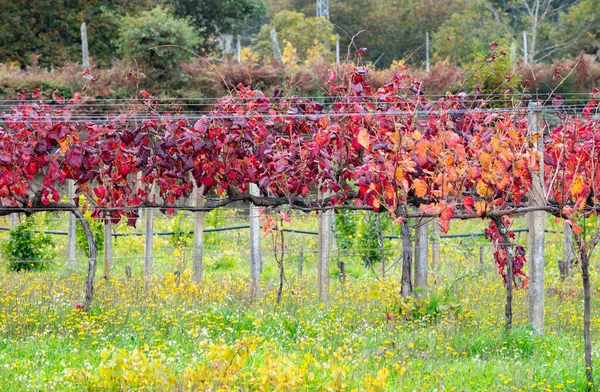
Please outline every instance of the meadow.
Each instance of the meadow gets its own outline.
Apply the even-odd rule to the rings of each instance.
[[[114,242],[115,262],[109,279],[98,278],[94,303],[88,312],[79,311],[84,282],[85,256],[81,255],[79,267],[70,270],[62,258],[65,238],[57,237],[57,257],[45,271],[15,273],[1,267],[0,282],[0,391],[89,391],[122,390],[177,391],[197,390],[410,391],[523,391],[586,390],[582,330],[582,297],[579,273],[561,282],[556,261],[561,257],[561,233],[547,235],[545,335],[537,336],[527,325],[527,290],[516,290],[514,306],[514,327],[508,334],[504,329],[504,287],[492,261],[490,244],[480,237],[441,239],[441,263],[430,275],[430,289],[419,299],[403,299],[400,295],[400,271],[398,267],[382,279],[376,269],[365,268],[358,254],[348,252],[332,255],[331,297],[328,303],[318,301],[315,254],[316,236],[287,234],[286,279],[282,303],[276,304],[277,269],[268,237],[263,240],[264,271],[260,298],[250,300],[247,230],[205,234],[205,277],[199,286],[192,282],[189,249],[175,246],[168,236],[155,237],[156,256],[151,287],[146,291],[142,275],[143,237],[120,237]],[[592,335],[594,362],[599,364],[598,260],[592,259]],[[226,210],[207,214],[206,228],[244,223],[244,215]],[[482,232],[485,222],[454,223],[450,233]],[[293,218],[290,228],[315,229],[314,214]],[[64,219],[53,215],[40,216],[40,226],[49,229],[64,227]],[[401,255],[401,240],[387,240],[389,264]],[[335,267],[337,260],[345,260],[347,277],[342,284]],[[158,219],[156,231],[171,229],[172,219]],[[297,261],[300,248],[304,255],[303,277],[298,276]],[[560,233],[560,226],[549,221],[549,229]],[[125,266],[132,268],[132,277],[125,275]],[[485,250],[482,264],[479,257],[480,246]],[[517,220],[516,226],[523,227],[523,220]],[[517,239],[526,244],[525,234]],[[129,230],[118,225],[117,231]]]

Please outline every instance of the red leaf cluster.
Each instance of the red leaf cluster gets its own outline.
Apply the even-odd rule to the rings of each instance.
[[[335,99],[328,104],[278,93],[270,99],[258,90],[239,85],[234,93],[219,100],[209,115],[191,119],[175,114],[149,110],[142,120],[125,112],[109,121],[95,123],[72,120],[81,96],[68,101],[55,92],[52,103],[39,103],[39,92],[34,92],[33,101],[23,100],[4,116],[4,125],[0,130],[0,199],[2,206],[29,206],[33,200],[48,204],[60,201],[62,186],[68,178],[76,181],[76,195],[83,195],[95,218],[134,223],[138,214],[131,208],[150,203],[170,209],[189,198],[195,186],[226,198],[247,192],[249,183],[257,184],[263,198],[292,201],[302,199],[310,206],[361,206],[402,218],[415,209],[438,218],[441,230],[448,231],[450,220],[461,214],[480,216],[526,206],[533,175],[539,171],[540,154],[534,150],[525,110],[488,108],[486,102],[463,93],[449,94],[434,101],[427,100],[423,85],[402,68],[389,83],[372,92],[366,67],[349,67],[342,76],[332,71],[328,86]],[[594,99],[584,110],[582,120],[570,120],[552,131],[545,143],[544,159],[547,202],[567,206],[562,215],[571,215],[595,203],[600,180],[597,158],[600,145],[598,121],[592,116],[598,105]],[[519,277],[525,253],[517,250],[515,277]],[[150,107],[159,101],[144,91],[141,103]],[[500,248],[494,256],[502,272],[506,260]],[[330,195],[315,205],[315,194]],[[492,224],[487,237],[498,241]]]

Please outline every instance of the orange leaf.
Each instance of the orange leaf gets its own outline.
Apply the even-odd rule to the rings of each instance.
[[[481,215],[489,210],[489,205],[484,201],[476,201],[478,202],[474,202],[474,205],[477,215]]]
[[[366,149],[369,147],[369,136],[366,128],[362,128],[359,132],[357,137],[358,143]]]
[[[488,153],[484,151],[479,156],[479,160],[482,167],[486,168],[490,166],[493,160],[492,156]]]
[[[399,182],[403,179],[404,175],[404,172],[401,167],[397,167],[395,171],[395,179],[398,183]]]
[[[381,206],[379,200],[376,198],[374,198],[373,201],[373,207],[375,210],[379,210],[380,206]]]
[[[69,139],[67,138],[65,138],[59,141],[60,149],[60,154],[64,156],[67,151],[68,151],[69,147]]]
[[[477,183],[476,188],[478,193],[481,197],[485,197],[493,195],[494,191],[493,187],[492,187],[484,182],[484,181],[480,179]]]
[[[427,186],[426,182],[420,179],[416,179],[413,183],[413,187],[415,191],[416,196],[419,197],[423,197],[427,195]]]
[[[572,224],[573,233],[576,235],[581,235],[582,233],[582,229],[579,225],[575,224]]]
[[[494,136],[492,139],[491,143],[494,150],[494,151],[499,152],[503,151],[502,150],[502,143],[500,139],[498,137]]]
[[[467,170],[468,170],[469,177],[471,180],[475,180],[476,178],[480,177],[480,169],[476,166],[469,166]]]

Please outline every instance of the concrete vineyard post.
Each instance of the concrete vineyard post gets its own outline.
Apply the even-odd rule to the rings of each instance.
[[[546,215],[545,211],[534,211],[528,213],[527,219],[528,225],[529,263],[530,263],[529,302],[529,320],[534,330],[539,334],[543,334],[544,326],[544,255],[545,247],[544,243],[545,235],[544,230]],[[543,152],[544,150],[541,119],[540,117],[539,104],[531,102],[528,107],[528,116],[529,132],[534,141],[534,149],[541,152],[539,162],[540,168],[539,172],[533,174],[532,182],[532,186],[529,193],[529,203],[533,206],[540,206],[545,204],[544,174]]]
[[[81,30],[82,52],[82,64],[84,69],[90,67],[89,53],[88,48],[87,29],[86,24],[84,21],[81,25]]]
[[[439,225],[436,219],[431,221],[432,233],[431,247],[432,255],[432,264],[431,266],[434,273],[436,273],[440,262],[440,245],[439,241],[440,235]]]
[[[251,203],[250,202],[249,209],[250,231],[250,266],[252,290],[252,297],[255,298],[259,295],[260,289],[260,279],[262,268],[262,258],[260,248],[260,216],[258,207]],[[254,196],[259,196],[259,190],[257,184],[249,184],[249,193]]]
[[[68,255],[67,258],[69,266],[72,270],[76,265],[76,219],[75,215],[69,212],[68,217],[67,246],[67,251]],[[67,180],[67,196],[70,202],[74,197],[74,184],[73,180]]]
[[[193,279],[197,284],[201,281],[203,274],[203,241],[204,219],[204,211],[194,211],[194,230],[193,241],[194,245],[193,252]],[[199,187],[201,188],[196,188],[196,198],[195,202],[197,208],[202,208],[204,204],[203,192],[204,186]]]
[[[104,252],[104,276],[108,278],[112,265],[112,260],[113,256],[112,247],[112,224],[109,220],[103,224],[104,244],[103,242]]]
[[[331,245],[333,214],[332,210],[319,212],[318,221],[318,291],[320,300],[324,302],[328,301],[329,297],[330,279],[329,275],[330,267],[330,259]]]
[[[154,213],[153,209],[150,208],[145,210],[145,229],[144,264],[144,275],[146,288],[150,287],[149,286],[152,272],[153,256],[153,233]]]
[[[417,223],[415,230],[415,247],[414,270],[414,287],[417,288],[426,289],[428,285],[428,230],[427,219],[421,218]]]

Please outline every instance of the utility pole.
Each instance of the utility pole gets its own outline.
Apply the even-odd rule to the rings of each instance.
[[[523,43],[524,59],[525,63],[528,63],[528,56],[527,39],[527,35],[526,31],[523,31]]]
[[[324,17],[329,20],[329,0],[316,0],[316,16],[319,17]]]
[[[426,72],[429,73],[430,71],[430,43],[429,34],[430,33],[426,32],[426,40],[425,44],[426,56],[426,62],[425,67],[426,65]]]
[[[270,31],[270,37],[272,45],[273,53],[274,58],[276,63],[280,66],[283,67],[283,61],[281,49],[278,42],[276,30],[273,27]]]
[[[82,65],[84,69],[90,67],[89,53],[88,48],[87,31],[86,24],[84,21],[81,25],[81,29],[82,51]]]

